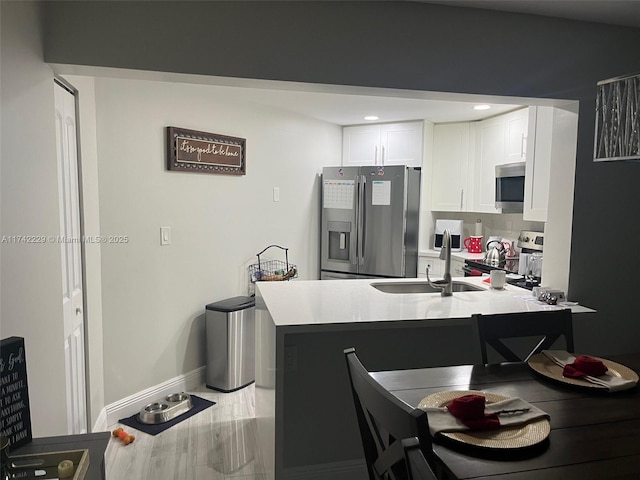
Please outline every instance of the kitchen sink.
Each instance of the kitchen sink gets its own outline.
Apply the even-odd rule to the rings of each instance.
[[[421,293],[440,293],[441,290],[430,285],[425,281],[417,281],[415,282],[381,282],[371,283],[371,286],[384,293],[400,294]],[[477,286],[462,282],[456,282],[454,281],[452,285],[452,292],[485,291],[482,287]]]

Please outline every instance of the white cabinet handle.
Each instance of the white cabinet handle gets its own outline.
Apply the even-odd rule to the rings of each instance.
[[[463,210],[464,208],[464,189],[461,189],[461,193],[460,210]]]
[[[79,307],[77,307],[76,310],[76,315],[81,315],[82,313],[82,309]]]
[[[521,157],[525,157],[526,153],[526,137],[524,133],[522,134],[521,143]]]
[[[385,147],[384,145],[380,148],[382,149],[381,160],[381,166],[384,166],[385,156]]]
[[[377,165],[378,161],[377,163],[378,150],[378,148],[377,144],[374,148],[374,165]]]

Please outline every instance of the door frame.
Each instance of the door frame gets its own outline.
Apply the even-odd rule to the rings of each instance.
[[[83,327],[84,378],[85,382],[84,396],[85,406],[85,427],[88,434],[93,430],[90,425],[92,416],[90,398],[89,392],[91,388],[89,370],[87,363],[89,358],[88,324],[87,320],[89,312],[87,297],[85,242],[81,240],[85,238],[84,215],[84,207],[82,165],[82,155],[80,145],[81,140],[80,131],[79,91],[65,79],[58,75],[54,75],[54,83],[65,89],[74,96],[74,100],[76,139],[76,156],[78,183],[78,206],[80,237],[80,260],[81,264],[83,313],[82,319]],[[70,399],[66,399],[68,404]]]

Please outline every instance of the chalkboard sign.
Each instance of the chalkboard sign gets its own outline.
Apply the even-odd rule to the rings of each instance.
[[[30,442],[32,438],[31,423],[28,390],[26,361],[24,339],[20,337],[12,337],[0,340],[0,433],[9,439],[9,450]]]

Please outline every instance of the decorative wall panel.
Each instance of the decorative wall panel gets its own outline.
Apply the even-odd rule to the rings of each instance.
[[[636,160],[640,159],[640,74],[621,77],[598,82],[598,89],[596,103],[596,130],[594,150],[594,161]]]

